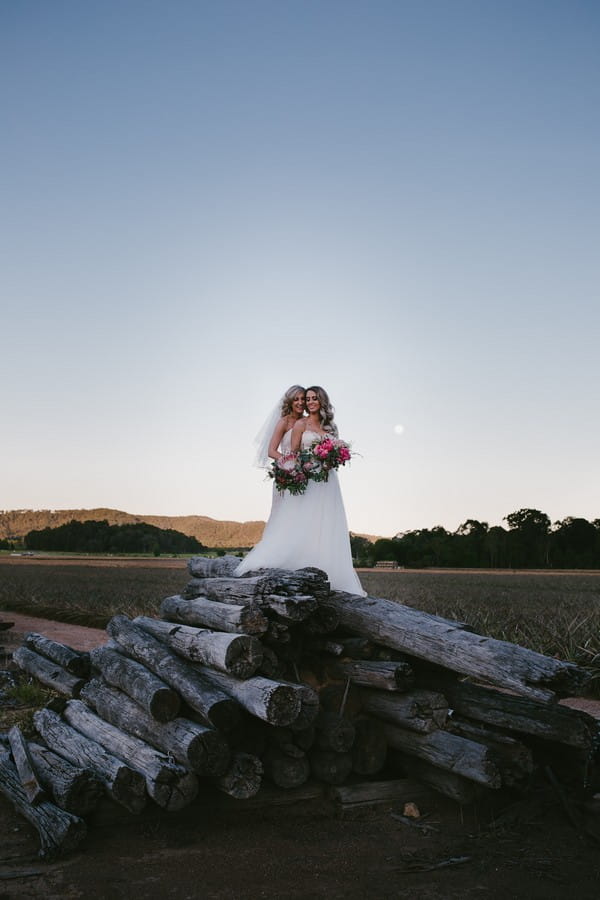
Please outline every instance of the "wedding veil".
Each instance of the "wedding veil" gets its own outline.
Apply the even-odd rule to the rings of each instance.
[[[261,468],[267,468],[270,462],[268,454],[268,450],[270,441],[276,426],[282,415],[282,405],[281,400],[279,400],[265,421],[254,439],[254,443],[256,447],[256,453],[254,461],[254,466]]]

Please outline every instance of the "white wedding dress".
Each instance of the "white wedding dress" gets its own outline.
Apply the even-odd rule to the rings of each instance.
[[[364,596],[364,592],[353,567],[347,522],[337,472],[331,471],[327,482],[310,481],[304,494],[292,495],[288,492],[281,494],[274,488],[272,509],[261,540],[247,555],[236,569],[234,574],[239,575],[262,568],[280,568],[292,570],[310,566],[326,571],[332,589]],[[283,455],[291,451],[291,429],[284,434],[280,448]],[[302,437],[302,447],[307,448],[320,434],[306,430]]]

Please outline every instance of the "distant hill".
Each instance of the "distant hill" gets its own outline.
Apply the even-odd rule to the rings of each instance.
[[[22,539],[29,531],[57,527],[72,521],[106,520],[111,525],[145,522],[163,529],[172,529],[196,538],[206,547],[236,548],[253,546],[261,539],[265,524],[263,521],[240,522],[217,520],[204,516],[170,516],[136,515],[115,509],[99,508],[94,509],[38,510],[14,510],[0,511],[0,539]],[[361,535],[372,541],[378,540],[377,536]]]

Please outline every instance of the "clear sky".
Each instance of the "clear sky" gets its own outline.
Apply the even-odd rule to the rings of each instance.
[[[600,517],[599,450],[600,3],[592,0],[35,0],[1,0],[0,5],[1,184],[1,509],[116,507],[136,514],[197,514],[238,521],[268,517],[271,487],[252,465],[254,436],[283,389],[294,382],[324,384],[335,404],[340,432],[360,455],[341,476],[349,526],[354,531],[385,535],[439,524],[452,531],[469,517],[501,525],[503,516],[524,506],[543,510],[554,521],[569,516]]]

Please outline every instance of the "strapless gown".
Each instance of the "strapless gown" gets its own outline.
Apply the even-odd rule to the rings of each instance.
[[[248,554],[236,569],[234,574],[239,575],[261,568],[282,568],[291,570],[311,566],[324,570],[327,574],[332,589],[364,596],[364,592],[353,567],[347,522],[337,472],[331,471],[327,482],[310,481],[303,495],[280,494],[274,487],[272,510],[261,540]],[[308,447],[319,434],[305,430],[302,439],[302,447]],[[280,450],[284,454],[290,452],[291,430],[283,436]]]

